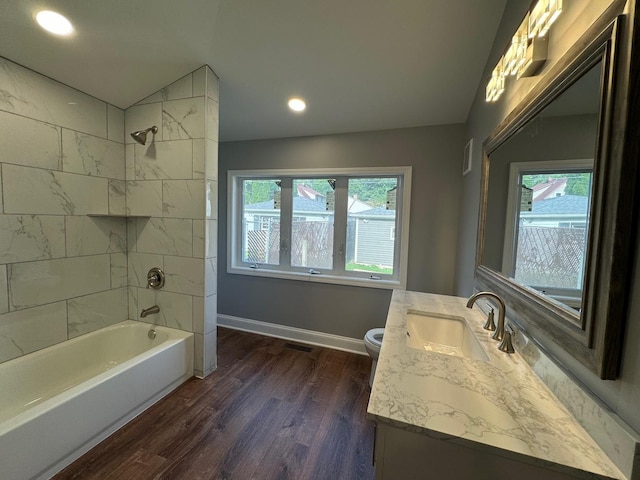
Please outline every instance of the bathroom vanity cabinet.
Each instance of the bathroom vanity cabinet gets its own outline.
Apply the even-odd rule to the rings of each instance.
[[[517,480],[540,479],[626,479],[624,475],[539,378],[519,353],[508,354],[497,349],[497,343],[482,326],[487,318],[477,304],[471,309],[466,308],[467,298],[394,290],[367,412],[377,425],[374,455],[376,478],[397,480],[423,478]],[[448,320],[458,323],[460,336],[471,335],[486,355],[473,355],[473,349],[461,346],[458,352],[437,349],[437,343],[420,345],[416,338],[421,329],[413,323],[423,321],[443,322]]]
[[[438,438],[379,423],[376,427],[376,433],[374,457],[376,480],[395,480],[427,478],[455,480],[490,480],[503,479],[532,480],[566,480],[579,478],[542,467],[500,456],[498,452],[484,449],[481,443],[474,447],[458,444],[455,438]]]

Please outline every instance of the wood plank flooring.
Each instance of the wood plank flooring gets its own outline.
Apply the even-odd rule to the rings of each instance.
[[[56,480],[77,479],[87,480],[206,479],[262,480],[281,479],[310,480],[373,479],[372,454],[374,430],[373,423],[365,417],[369,395],[368,378],[371,361],[368,357],[317,347],[306,353],[285,341],[228,329],[218,328],[218,369],[204,380],[192,379],[55,476]]]

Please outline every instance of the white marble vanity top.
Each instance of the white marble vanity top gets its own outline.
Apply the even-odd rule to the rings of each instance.
[[[498,351],[490,333],[482,329],[486,316],[476,305],[473,309],[466,308],[466,298],[395,290],[392,296],[374,382],[367,412],[377,421],[493,453],[583,478],[626,478],[536,375],[518,353],[508,354]],[[406,310],[418,310],[464,317],[489,357],[488,362],[474,360],[414,349],[407,346]]]

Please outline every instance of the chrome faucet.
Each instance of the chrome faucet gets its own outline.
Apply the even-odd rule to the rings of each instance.
[[[492,336],[493,339],[500,341],[498,348],[500,350],[507,353],[514,353],[511,337],[511,331],[505,331],[505,318],[506,306],[502,298],[495,293],[483,291],[476,293],[470,297],[466,305],[470,310],[478,299],[484,297],[488,297],[495,300],[498,305],[498,325]]]
[[[140,318],[145,318],[147,315],[159,313],[160,309],[158,305],[154,305],[150,307],[142,310],[140,314]]]

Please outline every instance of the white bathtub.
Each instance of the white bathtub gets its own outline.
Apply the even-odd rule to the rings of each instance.
[[[13,360],[0,364],[0,479],[5,480],[19,480],[49,478],[193,375],[193,334],[163,327],[155,327],[157,335],[153,340],[148,338],[149,324],[132,321],[125,321],[115,325]]]

